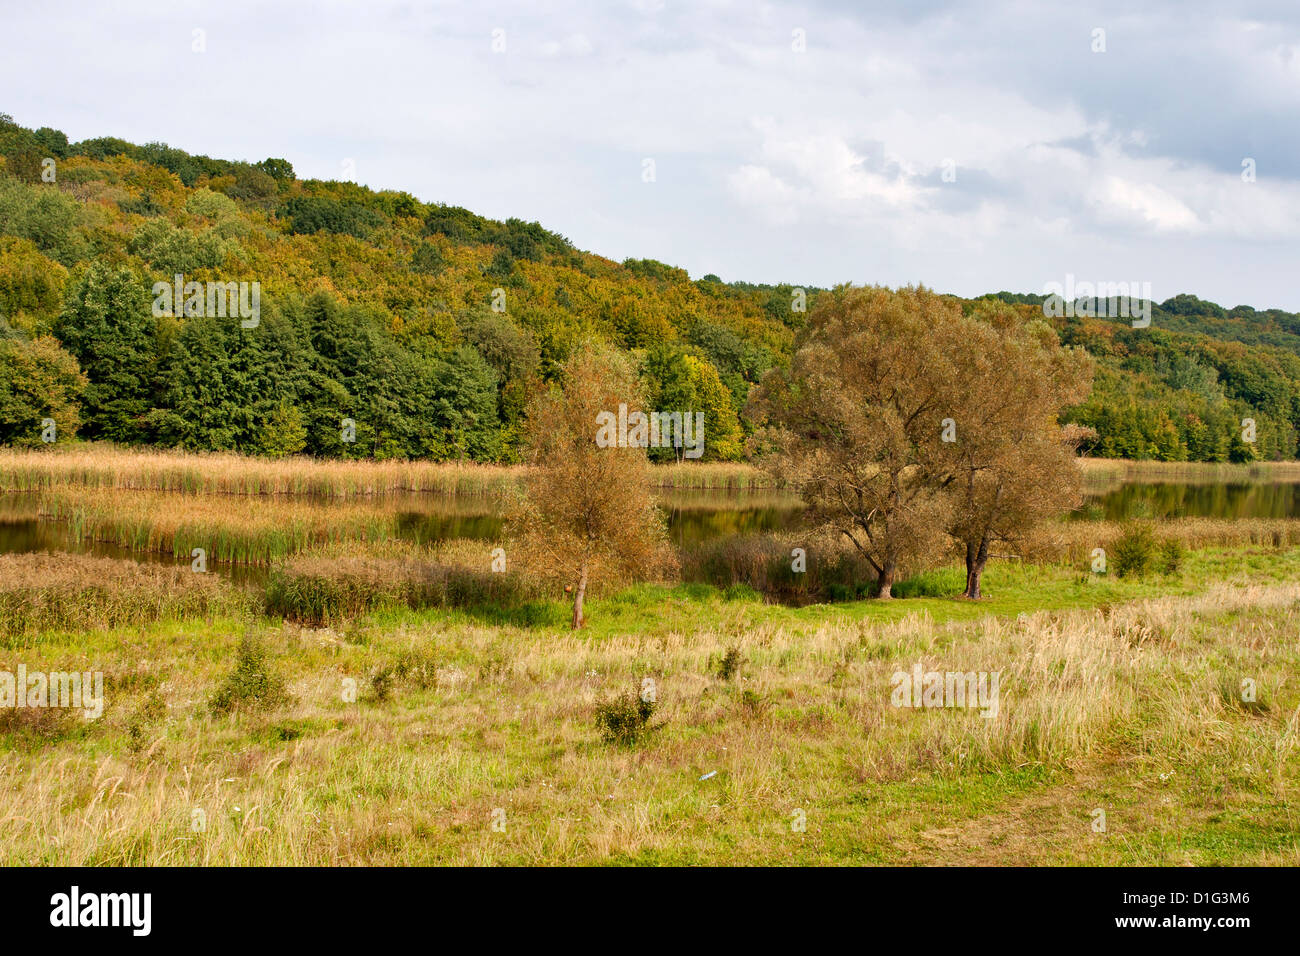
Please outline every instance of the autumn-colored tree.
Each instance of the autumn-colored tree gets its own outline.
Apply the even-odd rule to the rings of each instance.
[[[1067,433],[1058,423],[1058,415],[1067,407],[1082,401],[1091,389],[1093,361],[1082,349],[1062,349],[1054,332],[1042,322],[1026,322],[1009,306],[988,304],[945,333],[952,343],[957,374],[951,383],[948,412],[951,423],[943,448],[949,464],[935,470],[954,498],[948,531],[964,552],[966,572],[965,596],[974,600],[981,596],[981,579],[992,543],[1018,541],[1028,530],[1077,506],[1082,497],[1080,472],[1074,459],[1077,427]]]
[[[562,367],[562,386],[539,394],[530,405],[527,428],[529,470],[524,483],[524,493],[510,517],[510,552],[531,577],[563,583],[573,596],[572,627],[584,625],[584,600],[590,585],[651,574],[674,563],[663,517],[651,498],[646,449],[633,443],[612,445],[596,440],[607,415],[619,416],[621,404],[630,416],[642,409],[638,383],[629,360],[609,347],[588,339]]]
[[[848,539],[877,572],[876,596],[888,599],[899,567],[917,562],[940,548],[952,505],[939,472],[946,463],[941,438],[950,385],[957,375],[945,334],[961,321],[957,302],[920,287],[900,289],[840,287],[820,297],[798,342],[789,369],[772,370],[751,396],[751,410],[769,423],[765,435],[775,454],[767,459],[769,469],[799,490],[814,520]]]
[[[77,400],[87,382],[75,359],[60,347],[52,336],[40,336],[33,339],[0,323],[0,443],[26,447],[41,447],[49,441],[68,442],[74,437],[80,424]],[[48,420],[53,422],[54,428],[47,433],[44,426]]]

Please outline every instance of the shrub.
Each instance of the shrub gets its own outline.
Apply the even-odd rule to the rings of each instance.
[[[238,649],[236,666],[233,672],[228,676],[212,699],[210,707],[214,714],[220,716],[242,708],[272,709],[284,705],[289,699],[282,679],[271,671],[267,652],[257,640],[246,635],[242,638]]]
[[[744,662],[738,648],[733,646],[727,649],[723,654],[719,655],[714,665],[713,670],[717,677],[724,681],[731,681],[737,674],[740,667]]]
[[[657,703],[635,692],[608,700],[600,700],[596,706],[596,724],[605,743],[631,746],[640,741],[651,728],[649,723]]]
[[[1145,576],[1152,568],[1156,559],[1158,548],[1151,525],[1144,523],[1136,523],[1128,526],[1113,546],[1113,557],[1111,565],[1119,577],[1133,576],[1138,577]]]
[[[1177,539],[1167,539],[1160,544],[1160,571],[1165,574],[1175,574],[1180,570],[1185,553],[1182,545]]]

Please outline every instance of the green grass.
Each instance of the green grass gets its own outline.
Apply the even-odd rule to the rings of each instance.
[[[100,722],[15,726],[0,734],[0,817],[10,821],[0,863],[137,864],[889,864],[966,863],[1198,865],[1299,862],[1295,712],[1300,703],[1300,549],[1190,551],[1178,574],[1141,579],[1098,577],[1068,566],[991,565],[980,603],[946,596],[960,569],[941,569],[904,583],[915,598],[795,607],[766,603],[744,588],[637,586],[589,602],[587,629],[572,633],[564,603],[545,601],[515,611],[386,609],[319,630],[265,618],[167,619],[132,627],[54,635],[3,657],[0,666],[105,668],[105,716]],[[962,712],[902,712],[888,705],[888,674],[917,660],[1008,671],[1006,718],[994,734],[978,715]],[[257,706],[215,715],[210,701],[234,672],[243,634],[255,632],[266,652],[265,672],[288,692]],[[595,720],[597,701],[636,691],[647,676],[657,681],[656,727],[634,746],[606,745]],[[1256,712],[1223,704],[1218,688],[1245,673],[1258,677],[1267,706]],[[734,645],[742,658],[731,680],[715,675],[715,658]],[[1090,812],[1106,809],[1108,832],[1092,833]],[[1083,690],[1053,662],[1097,681]],[[506,832],[489,827],[497,808],[506,812]],[[193,810],[204,810],[206,830],[191,828]],[[343,699],[344,680],[355,681],[356,702]],[[805,813],[806,831],[791,830],[796,809]]]
[[[1189,552],[1179,573],[1131,578],[1094,574],[1071,566],[1010,563],[991,564],[985,574],[985,597],[976,603],[960,597],[965,575],[958,565],[926,572],[898,583],[891,601],[869,599],[791,607],[767,601],[743,585],[723,589],[705,584],[635,585],[608,596],[587,599],[586,637],[596,640],[635,632],[653,636],[696,629],[722,630],[779,625],[805,634],[823,626],[853,621],[888,622],[923,613],[936,624],[974,620],[990,615],[1003,618],[1029,613],[1109,606],[1126,601],[1196,593],[1209,583],[1249,573],[1254,580],[1282,582],[1300,580],[1300,549],[1277,550],[1259,549],[1217,549]],[[391,608],[375,616],[374,623],[386,627],[441,621],[459,625],[485,624],[567,632],[571,615],[568,603],[559,601],[531,601],[515,607],[480,607],[424,611]]]

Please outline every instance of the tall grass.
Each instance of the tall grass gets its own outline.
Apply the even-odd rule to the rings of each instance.
[[[700,543],[681,555],[681,572],[683,581],[705,583],[722,587],[745,585],[771,599],[793,604],[827,600],[847,600],[869,596],[876,576],[869,564],[851,547],[822,536],[803,534],[758,534],[720,538]],[[803,550],[803,570],[796,570],[795,548]]]
[[[84,555],[39,553],[0,555],[0,638],[8,647],[46,632],[84,632],[143,624],[164,619],[178,620],[242,614],[254,608],[253,598],[214,575],[193,573],[188,567],[172,567]]]
[[[1174,542],[1187,549],[1261,547],[1279,549],[1300,545],[1300,519],[1227,519],[1194,517],[1157,522],[1152,527],[1157,543]],[[1127,523],[1108,521],[1077,521],[1045,524],[1032,533],[1022,545],[1012,549],[1017,557],[1034,561],[1084,561],[1096,547],[1111,551],[1126,531]]]
[[[360,503],[320,507],[309,502],[256,498],[235,505],[217,496],[188,496],[144,492],[124,494],[103,487],[49,491],[41,497],[40,512],[42,519],[63,522],[72,541],[108,542],[135,551],[150,551],[187,557],[197,548],[204,549],[208,561],[242,564],[266,564],[318,545],[343,541],[378,541],[397,535],[398,515],[376,505]]]
[[[1085,488],[1093,493],[1110,489],[1126,483],[1238,484],[1260,482],[1300,483],[1300,461],[1266,461],[1246,463],[1169,462],[1114,459],[1080,458],[1079,464],[1083,474]]]
[[[298,557],[273,572],[266,591],[266,612],[312,626],[332,625],[374,611],[399,608],[462,607],[511,605],[523,599],[524,589],[517,576],[400,559]]]
[[[796,610],[761,624],[741,615],[649,638],[635,628],[602,637],[439,620],[370,627],[358,641],[329,642],[289,627],[266,632],[267,669],[282,676],[294,699],[274,713],[215,718],[208,703],[232,671],[239,638],[223,629],[142,633],[139,652],[166,705],[152,712],[129,690],[107,696],[105,718],[32,754],[0,751],[1,864],[125,865],[580,864],[584,863],[879,864],[957,863],[1222,865],[1299,862],[1293,804],[1299,776],[1296,695],[1300,584],[1217,588],[1195,597],[1165,597],[1112,608],[940,623],[917,613],[886,622],[841,617],[808,629]],[[995,719],[964,708],[894,706],[891,675],[924,670],[1000,673],[1000,701]],[[657,680],[656,730],[630,751],[602,743],[596,720],[600,701],[641,686],[648,675]],[[349,701],[340,695],[341,679],[385,673],[415,653],[429,676]],[[738,678],[723,682],[710,662],[730,647],[745,661]],[[69,651],[55,643],[26,661],[55,668]],[[129,716],[139,713],[144,757],[128,750]],[[1093,807],[1108,808],[1109,833],[1090,831]],[[1246,675],[1259,687],[1256,702],[1243,703],[1240,688]],[[790,830],[796,807],[808,817],[806,834]],[[490,826],[497,807],[507,810],[505,833]]]
[[[524,472],[524,467],[469,463],[414,461],[344,461],[301,458],[270,460],[225,453],[204,454],[119,448],[111,445],[93,443],[45,449],[0,449],[0,491],[37,491],[74,487],[197,494],[345,497],[414,493],[503,496],[515,490]],[[775,487],[764,473],[745,463],[681,463],[654,467],[652,481],[655,487],[710,490],[744,490]]]

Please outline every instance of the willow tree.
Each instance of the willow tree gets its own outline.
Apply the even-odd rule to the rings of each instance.
[[[591,585],[654,575],[673,563],[663,515],[652,501],[646,447],[630,429],[631,441],[608,442],[601,424],[611,416],[622,418],[621,406],[631,420],[641,409],[639,385],[630,361],[606,346],[590,341],[581,344],[562,369],[562,386],[539,394],[530,405],[526,431],[528,463],[523,496],[510,516],[511,551],[529,574],[540,580],[562,583],[573,596],[572,627],[584,625],[584,599]]]
[[[1027,321],[1009,305],[989,303],[982,304],[951,333],[957,374],[949,401],[952,426],[943,450],[947,463],[935,471],[943,475],[954,500],[948,531],[964,553],[966,573],[965,597],[978,600],[991,546],[998,542],[1015,544],[1032,528],[1077,506],[1082,497],[1080,472],[1075,459],[1077,435],[1058,425],[1059,412],[1086,399],[1092,385],[1093,361],[1082,349],[1062,349],[1054,332],[1042,321]]]
[[[942,547],[952,508],[950,463],[944,449],[942,419],[950,414],[951,386],[959,372],[953,362],[950,332],[960,326],[962,315],[955,301],[922,288],[841,287],[820,296],[797,343],[789,368],[770,371],[751,396],[751,412],[767,425],[763,433],[773,454],[765,460],[769,469],[799,491],[814,521],[849,540],[877,573],[876,597],[889,598],[899,567],[916,564]]]

